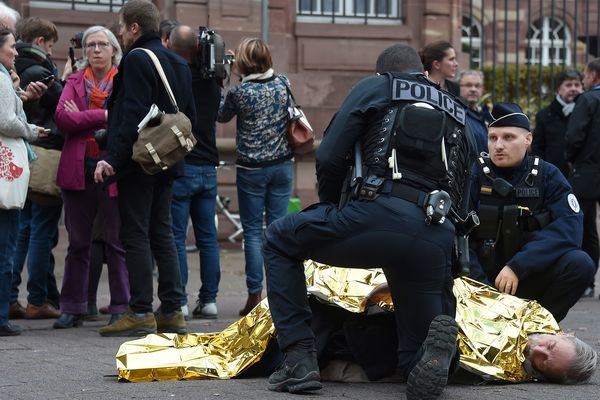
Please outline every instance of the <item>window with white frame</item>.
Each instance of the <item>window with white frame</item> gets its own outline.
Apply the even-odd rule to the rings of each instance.
[[[544,17],[533,22],[530,26],[527,33],[528,44],[527,53],[527,62],[533,64],[541,64],[545,66],[552,64],[565,64],[569,65],[571,62],[571,53],[570,49],[571,43],[571,34],[565,23],[558,18]]]
[[[462,51],[470,54],[470,69],[478,69],[482,67],[482,31],[481,24],[474,18],[470,16],[463,16],[462,21],[462,35],[461,39]]]
[[[401,21],[401,0],[297,0],[297,14],[299,21],[314,22],[353,23],[382,23],[382,21],[392,21],[397,23]]]

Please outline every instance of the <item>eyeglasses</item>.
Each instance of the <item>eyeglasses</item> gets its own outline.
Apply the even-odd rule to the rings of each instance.
[[[91,43],[86,43],[85,47],[89,50],[93,50],[97,47],[102,50],[107,49],[112,46],[111,45],[109,42],[89,42]]]
[[[465,87],[469,88],[473,87],[474,88],[479,89],[483,87],[483,85],[478,83],[475,84],[471,83],[466,83],[468,84],[460,84],[460,87]]]

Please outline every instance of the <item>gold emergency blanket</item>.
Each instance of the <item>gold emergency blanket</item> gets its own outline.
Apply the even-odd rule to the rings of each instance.
[[[274,328],[266,298],[247,315],[218,333],[177,335],[178,334],[151,334],[139,339],[126,342],[121,345],[116,356],[119,379],[123,379],[133,382],[160,380],[203,379],[215,378],[226,379],[236,376],[261,358],[269,342],[274,336]]]
[[[462,367],[488,380],[498,379],[513,382],[520,382],[534,379],[527,375],[521,364],[525,360],[524,352],[527,342],[527,334],[544,333],[552,334],[559,333],[560,329],[552,314],[535,301],[523,300],[511,295],[503,294],[488,286],[467,278],[455,279],[453,291],[457,301],[456,320],[460,328],[458,342]]]
[[[143,338],[126,342],[121,345],[116,356],[119,378],[134,382],[158,380],[197,379],[217,378],[224,379],[235,377],[260,359],[275,331],[266,299],[249,314],[218,333],[178,335],[174,334],[149,335]],[[560,329],[551,314],[536,302],[519,299],[513,296],[502,294],[490,287],[467,278],[459,278],[454,281],[454,293],[457,299],[457,312],[456,319],[460,327],[458,344],[461,352],[461,365],[470,371],[489,379],[519,382],[530,379],[521,366],[528,333],[559,333]],[[336,305],[352,312],[364,312],[367,296],[377,287],[386,282],[383,272],[379,269],[352,269],[331,267],[308,260],[305,264],[308,291],[323,301]],[[378,296],[376,303],[387,309],[392,309],[390,296]]]

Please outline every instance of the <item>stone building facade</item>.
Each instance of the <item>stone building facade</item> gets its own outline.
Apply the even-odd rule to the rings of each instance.
[[[564,22],[571,27],[571,39],[582,33],[573,31],[579,13],[572,10],[577,1],[552,1],[553,11],[547,7],[550,2],[539,0],[498,2],[490,0],[268,0],[268,39],[273,51],[276,72],[285,74],[290,78],[296,99],[303,107],[319,139],[332,116],[354,83],[373,72],[376,58],[385,47],[398,42],[406,43],[418,48],[431,41],[441,39],[451,42],[457,51],[461,67],[468,67],[472,58],[479,63],[504,62],[494,54],[507,54],[508,62],[514,62],[518,53],[524,61],[528,50],[526,21],[532,22],[532,16],[565,16]],[[154,0],[165,19],[173,19],[192,26],[206,26],[222,35],[229,48],[234,48],[243,36],[261,36],[261,0]],[[69,40],[74,34],[92,24],[111,25],[116,22],[118,7],[123,0],[61,0],[55,1],[13,0],[6,2],[26,16],[40,16],[54,21],[59,27],[60,40],[56,45],[54,58],[60,67],[67,59]],[[296,168],[295,195],[306,205],[316,200],[314,161],[312,154],[297,159]],[[235,121],[218,127],[218,139],[221,159],[234,161]],[[237,208],[233,170],[222,169],[219,176],[221,193],[232,198],[232,209]],[[597,8],[594,1],[593,10],[588,9],[588,27],[597,25]],[[579,49],[580,58],[585,54],[585,45],[574,40],[573,49]],[[505,29],[510,39],[503,45]]]

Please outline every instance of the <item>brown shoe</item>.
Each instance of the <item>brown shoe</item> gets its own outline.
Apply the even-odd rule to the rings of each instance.
[[[43,304],[38,306],[32,304],[28,304],[25,314],[25,319],[54,319],[59,318],[61,314],[59,310],[58,310],[48,303]]]
[[[24,319],[25,317],[26,310],[18,301],[14,303],[12,303],[9,307],[9,313],[8,318],[12,320],[15,319]]]
[[[239,313],[240,316],[244,316],[246,315],[260,303],[262,299],[262,297],[261,293],[258,293],[254,294],[249,294],[247,300],[246,304],[243,309],[240,310]]]

